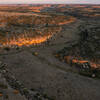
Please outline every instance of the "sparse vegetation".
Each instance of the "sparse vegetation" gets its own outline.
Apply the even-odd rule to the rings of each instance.
[[[100,55],[100,26],[100,5],[95,5],[75,4],[77,5],[69,4],[49,4],[37,5],[39,4],[33,5],[34,4],[24,5],[19,4],[17,5],[0,5],[0,93],[0,98],[6,100],[4,99],[25,100],[66,100],[86,100],[90,99],[91,100],[97,100],[100,96]],[[6,85],[1,83],[7,83]]]
[[[5,47],[4,50],[9,51],[11,49],[9,47]]]
[[[0,83],[0,88],[5,89],[9,88],[8,87],[7,85]]]

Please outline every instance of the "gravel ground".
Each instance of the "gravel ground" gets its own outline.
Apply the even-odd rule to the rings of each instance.
[[[26,100],[26,98],[25,97],[20,95],[20,93],[13,93],[17,90],[11,88],[6,81],[4,77],[2,77],[1,73],[0,75],[0,95],[2,92],[2,96],[0,96],[0,100]],[[1,86],[2,86],[2,87],[1,88]]]

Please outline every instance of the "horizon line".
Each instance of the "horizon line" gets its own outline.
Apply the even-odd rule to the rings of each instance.
[[[29,4],[27,5],[39,4],[39,5],[42,4],[65,4],[63,5],[72,4],[77,4],[75,5],[80,4],[81,4],[85,5],[83,4],[87,5],[85,4],[90,5],[100,5],[100,4],[96,3],[1,3],[0,5],[16,5],[14,4],[20,5],[24,5]]]

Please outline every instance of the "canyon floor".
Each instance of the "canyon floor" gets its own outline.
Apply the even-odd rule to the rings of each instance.
[[[70,25],[66,25],[66,27],[63,31],[59,33],[54,37],[50,40],[49,44],[30,47],[27,47],[22,49],[18,51],[17,50],[3,51],[3,53],[0,52],[0,60],[8,65],[7,68],[12,72],[15,77],[29,89],[34,89],[34,90],[39,92],[39,93],[43,94],[43,93],[52,98],[55,100],[99,100],[100,98],[100,81],[99,79],[95,79],[79,75],[75,69],[65,63],[60,61],[54,57],[53,53],[60,50],[61,49],[67,45],[69,46],[70,45],[76,43],[79,39],[79,33],[77,28],[82,22],[83,21],[79,20],[77,22]],[[16,99],[15,99],[16,97],[13,99],[8,99],[10,100],[26,100],[22,98]],[[37,52],[37,55],[34,55],[34,52]],[[2,99],[0,98],[0,100],[4,100]]]

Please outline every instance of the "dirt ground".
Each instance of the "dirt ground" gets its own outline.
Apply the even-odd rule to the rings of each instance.
[[[64,28],[63,32],[60,33],[51,39],[50,44],[49,44],[45,46],[43,45],[35,47],[26,48],[16,53],[8,53],[11,51],[9,51],[4,55],[0,55],[0,61],[2,61],[8,64],[8,68],[15,76],[18,80],[24,84],[27,88],[32,89],[33,89],[40,92],[40,93],[44,93],[48,95],[50,97],[54,98],[54,100],[100,100],[100,80],[90,78],[82,76],[79,75],[73,68],[66,64],[60,61],[54,57],[53,53],[61,49],[66,45],[70,46],[69,45],[76,42],[79,38],[77,27],[79,26],[81,22],[79,21],[77,21],[77,22],[67,26]],[[39,54],[35,55],[31,54],[34,52],[36,52]]]

